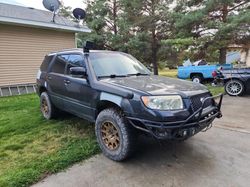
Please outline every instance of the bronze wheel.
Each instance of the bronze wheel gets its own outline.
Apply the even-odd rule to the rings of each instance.
[[[43,92],[42,94],[41,92],[40,101],[40,109],[42,114],[44,118],[49,120],[50,119],[54,118],[56,115],[56,109],[52,103],[51,104],[50,99],[47,93],[48,92]]]
[[[112,151],[118,149],[120,145],[120,139],[119,134],[117,129],[113,123],[109,121],[110,122],[103,122],[101,126],[101,134],[102,140],[107,148]]]
[[[113,108],[108,108],[103,110],[98,114],[95,125],[95,131],[97,138],[98,143],[104,155],[113,160],[117,161],[121,161],[127,158],[131,155],[133,151],[135,146],[136,140],[135,132],[133,128],[128,122],[121,111],[119,109]]]
[[[49,111],[49,107],[47,102],[45,98],[43,98],[42,101],[41,105],[41,109],[44,115],[48,115]]]

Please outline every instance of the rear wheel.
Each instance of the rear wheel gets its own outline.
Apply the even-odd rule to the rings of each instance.
[[[229,80],[225,85],[225,91],[228,95],[233,96],[238,96],[243,94],[244,92],[244,87],[243,83],[239,80],[233,79],[234,80]]]
[[[100,112],[96,120],[95,131],[98,143],[104,155],[112,160],[117,161],[121,161],[127,158],[131,155],[134,150],[135,145],[136,143],[135,134],[135,130],[127,121],[124,117],[121,111],[118,110],[114,108],[108,108]]]
[[[43,92],[40,97],[40,107],[42,114],[44,118],[49,120],[50,119],[54,118],[56,116],[56,112],[57,112],[55,107],[51,102],[47,93],[48,92]]]
[[[202,81],[203,79],[201,75],[195,75],[192,77],[192,81],[196,83],[202,83]]]

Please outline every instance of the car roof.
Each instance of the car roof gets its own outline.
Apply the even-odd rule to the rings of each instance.
[[[85,54],[84,53],[82,48],[72,48],[70,49],[66,49],[59,51],[52,52],[47,55],[49,56],[58,54],[62,54],[75,53],[81,53]],[[110,53],[108,52],[117,53],[123,53],[118,51],[102,50],[90,50],[90,53],[96,53],[101,52]]]

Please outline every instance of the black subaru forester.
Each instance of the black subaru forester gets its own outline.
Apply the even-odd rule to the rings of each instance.
[[[222,101],[222,94],[218,96],[213,97],[206,87],[200,84],[182,80],[152,75],[148,69],[131,55],[122,52],[89,50],[86,47],[85,50],[79,49],[74,49],[48,54],[44,60],[37,75],[37,92],[40,96],[41,112],[46,119],[50,119],[56,116],[59,110],[70,113],[95,123],[95,132],[100,148],[107,157],[113,160],[120,161],[128,157],[134,149],[138,133],[147,133],[158,139],[172,139],[183,140],[188,138],[201,131],[209,128],[215,118],[220,118],[222,115],[220,110]]]

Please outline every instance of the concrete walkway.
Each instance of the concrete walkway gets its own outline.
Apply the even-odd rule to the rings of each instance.
[[[136,153],[133,158],[122,163],[113,162],[102,155],[98,155],[82,163],[77,164],[65,171],[48,177],[33,186],[38,187],[76,187],[99,186],[105,187],[116,186],[141,186],[145,187],[160,186],[188,186],[192,187],[211,186],[219,186],[232,187],[249,186],[250,182],[250,97],[238,98],[230,97],[226,96],[224,102],[223,108],[224,118],[216,121],[213,128],[204,133],[201,133],[184,142],[179,143],[173,142],[159,142],[150,138],[141,139]]]

